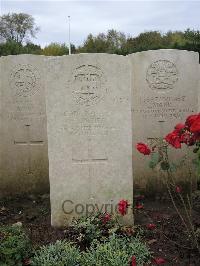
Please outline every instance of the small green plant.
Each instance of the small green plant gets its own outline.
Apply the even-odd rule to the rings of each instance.
[[[31,245],[30,241],[28,237],[20,226],[16,225],[12,225],[14,226],[4,226],[0,227],[0,265],[2,266],[6,266],[19,265],[17,266],[23,265],[23,261],[31,256]]]
[[[58,241],[54,244],[49,244],[51,245],[41,247],[35,254],[32,260],[31,265],[36,266],[75,266],[79,265],[78,263],[79,253],[79,249],[74,246],[70,243],[66,241]]]
[[[108,236],[110,232],[116,228],[118,228],[114,217],[107,213],[97,213],[96,215],[92,215],[87,217],[85,216],[73,221],[73,225],[72,226],[74,230],[78,233],[78,241],[81,242],[86,242],[84,243],[90,245],[91,243],[94,239],[99,240],[103,238]]]
[[[114,266],[129,266],[133,257],[135,258],[138,266],[143,265],[150,262],[151,254],[147,246],[143,243],[139,237],[120,237],[114,234],[108,239],[101,243],[95,240],[92,243],[91,247],[87,251],[83,253],[79,260],[81,266],[101,266],[105,265]]]

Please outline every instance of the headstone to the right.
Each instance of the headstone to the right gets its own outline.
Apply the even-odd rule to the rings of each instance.
[[[177,123],[184,122],[187,116],[198,111],[198,103],[199,61],[198,53],[178,50],[166,50],[147,51],[129,55],[132,65],[132,107],[133,143],[134,147],[138,142],[146,142],[150,144],[156,144],[159,138],[164,136],[173,130],[174,127]],[[148,167],[149,157],[138,153],[136,149],[133,150],[133,169],[135,188],[142,188],[147,189],[147,185],[153,186],[158,190],[159,182],[162,182],[160,172],[153,171]],[[171,149],[170,157],[174,162],[178,162],[185,153],[185,147],[180,150]],[[176,172],[177,179],[180,176],[182,180],[187,181],[188,169],[186,166]]]

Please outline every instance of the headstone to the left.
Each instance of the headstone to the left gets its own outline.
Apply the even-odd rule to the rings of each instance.
[[[44,88],[44,57],[32,55],[5,56],[0,59],[1,67],[0,87],[1,95],[0,105],[1,111],[1,125],[0,129],[1,141],[1,150],[0,197],[11,195],[26,193],[44,192],[48,191],[48,166],[47,143],[46,120],[45,95]]]

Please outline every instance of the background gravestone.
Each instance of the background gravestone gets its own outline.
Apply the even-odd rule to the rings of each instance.
[[[152,171],[148,166],[149,156],[144,156],[136,151],[135,145],[139,142],[144,142],[156,144],[159,138],[172,131],[174,127],[177,123],[184,122],[187,116],[198,111],[198,100],[199,88],[198,90],[199,75],[198,71],[199,67],[199,60],[198,53],[178,50],[158,50],[142,52],[130,55],[129,58],[132,64],[132,93],[133,143],[134,147],[133,158],[133,169],[135,188],[143,189],[147,189],[147,183],[150,187],[148,188],[154,190],[159,190],[161,177],[159,172]],[[184,148],[180,150],[171,149],[171,158],[176,162],[184,155],[186,151]],[[188,171],[187,167],[183,166],[176,174],[177,178],[181,177],[182,182],[187,181]]]
[[[128,199],[132,204],[132,154],[130,85],[130,67],[125,57],[115,55],[99,54],[64,56],[56,59],[52,57],[53,62],[57,67],[50,70],[46,85],[48,89],[46,97],[47,101],[47,110],[49,155],[52,226],[62,226],[69,223],[74,216],[87,214],[87,206],[89,212],[102,207],[102,211],[111,211],[121,198]],[[126,223],[133,223],[131,211],[125,218]],[[58,68],[62,69],[60,73],[55,73]],[[52,65],[48,58],[48,65]],[[108,204],[107,207],[103,204]]]
[[[31,55],[4,56],[0,59],[1,65],[1,126],[1,166],[0,189],[0,196],[28,193],[41,192],[48,192],[48,165],[47,144],[46,121],[45,95],[44,92],[44,57]]]

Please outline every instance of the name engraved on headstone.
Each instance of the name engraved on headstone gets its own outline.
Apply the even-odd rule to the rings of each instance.
[[[178,80],[178,72],[176,66],[173,62],[171,62],[168,60],[158,60],[154,62],[148,67],[146,75],[146,80],[150,88],[154,90],[164,91],[173,89],[174,85]]]
[[[142,108],[139,109],[133,108],[133,112],[142,115],[143,118],[153,118],[172,119],[174,118],[181,119],[186,115],[184,114],[193,113],[194,111],[193,107],[186,106],[187,98],[186,96],[154,96],[150,97],[140,97],[139,101],[140,105]]]
[[[80,110],[82,111],[65,112],[64,115],[65,119],[65,123],[64,127],[70,134],[77,135],[84,135],[88,136],[101,135],[107,135],[108,128],[106,124],[106,120],[104,116],[99,114],[97,114],[93,111],[87,110],[84,111]]]

